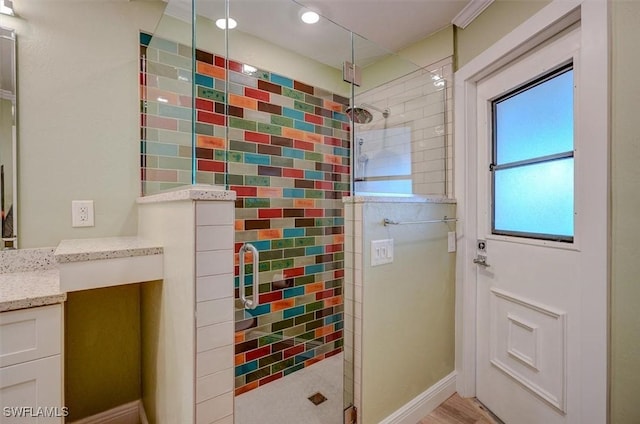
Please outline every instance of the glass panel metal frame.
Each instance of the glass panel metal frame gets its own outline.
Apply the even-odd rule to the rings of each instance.
[[[528,159],[505,163],[498,163],[498,135],[496,130],[497,126],[497,105],[501,102],[518,95],[528,90],[540,85],[574,69],[573,62],[563,65],[545,74],[540,77],[517,88],[504,95],[493,100],[491,106],[492,115],[491,117],[492,145],[490,171],[491,175],[491,233],[496,235],[518,237],[573,243],[575,237],[573,236],[532,232],[523,232],[496,228],[496,173],[504,170],[517,168],[559,160],[574,158],[574,150],[554,154],[528,158]],[[575,200],[575,182],[574,184],[574,202]],[[575,221],[574,226],[573,233],[575,233]]]

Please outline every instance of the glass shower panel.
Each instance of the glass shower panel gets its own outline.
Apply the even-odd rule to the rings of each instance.
[[[212,184],[228,187],[227,175],[228,149],[227,127],[228,123],[227,82],[228,70],[226,58],[227,31],[225,26],[228,4],[226,0],[194,0],[195,16],[194,37],[195,41],[194,58],[194,130],[195,182],[199,184]]]
[[[423,68],[398,54],[392,53],[357,35],[354,40],[354,56],[356,65],[362,68],[362,84],[355,88],[355,100],[352,111],[354,139],[354,193],[388,194],[447,195],[451,177],[448,122],[451,115],[447,110],[447,79],[451,72],[451,61],[446,61]]]
[[[354,63],[360,69],[361,85],[354,87],[353,101],[348,112],[351,121],[353,138],[352,159],[354,197],[347,204],[347,248],[351,253],[352,263],[348,263],[346,273],[350,280],[346,286],[345,297],[350,300],[345,305],[346,328],[353,329],[354,404],[358,409],[359,420],[363,422],[384,422],[407,400],[419,394],[418,388],[433,385],[412,381],[413,376],[423,377],[431,373],[420,371],[424,346],[420,347],[414,333],[410,341],[397,338],[406,323],[423,322],[424,308],[403,306],[417,301],[433,284],[424,284],[425,272],[417,271],[431,254],[444,255],[434,281],[447,287],[452,255],[438,247],[438,253],[426,251],[425,239],[445,240],[440,236],[447,233],[447,227],[422,227],[403,226],[399,229],[383,226],[384,218],[403,221],[426,220],[430,206],[420,202],[409,201],[400,197],[418,195],[446,195],[448,187],[446,157],[446,76],[441,72],[446,66],[450,74],[450,59],[423,68],[399,54],[392,53],[362,37],[354,36]],[[373,269],[371,247],[374,241],[383,242],[391,238],[394,254],[393,263]],[[450,205],[443,204],[442,211],[450,215],[454,213]],[[386,367],[390,360],[404,365],[397,367]],[[431,231],[437,228],[438,235]],[[398,331],[387,331],[390,327]]]
[[[140,32],[140,88],[141,110],[141,191],[143,195],[148,195],[169,189],[190,184],[193,180],[193,156],[192,61],[192,26],[191,21],[192,5],[190,0],[171,0],[167,4],[163,15],[153,33]]]
[[[237,22],[237,27],[228,31],[227,69],[228,131],[228,186],[238,194],[236,205],[236,271],[235,422],[239,424],[298,423],[302,422],[343,423],[344,274],[344,220],[342,200],[350,192],[350,132],[346,114],[351,88],[342,78],[343,61],[351,61],[351,36],[349,32],[323,18],[311,26],[300,21],[303,6],[288,0],[251,1],[231,0],[228,15]],[[260,254],[255,269],[250,253],[245,256],[244,281],[240,282],[241,249],[249,244]],[[240,300],[242,294],[259,304],[255,309],[246,309]]]

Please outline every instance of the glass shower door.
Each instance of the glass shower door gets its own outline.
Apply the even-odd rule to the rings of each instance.
[[[432,240],[444,240],[453,227],[386,226],[386,219],[405,222],[429,220],[418,216],[427,212],[425,195],[443,197],[451,180],[447,178],[448,139],[446,132],[450,125],[447,121],[445,70],[450,68],[450,61],[421,67],[399,54],[393,54],[360,37],[354,37],[354,62],[362,67],[362,83],[354,89],[354,100],[348,113],[352,121],[354,195],[346,205],[347,232],[350,262],[345,273],[351,279],[345,287],[347,328],[353,328],[354,400],[361,422],[382,422],[420,394],[419,388],[432,386],[423,377],[432,374],[424,352],[449,353],[450,341],[432,346],[432,332],[401,330],[417,323],[433,322],[433,307],[425,308],[418,305],[435,299],[448,307],[453,298],[440,295],[450,288],[448,277],[453,270],[452,257],[445,247],[426,251]],[[391,259],[378,264],[374,259],[372,245],[383,242],[391,244]],[[437,320],[438,326],[451,322],[447,316]],[[446,213],[452,216],[454,210],[450,207]],[[433,296],[435,286],[442,290]],[[346,345],[345,353],[352,348]]]
[[[450,121],[445,100],[450,94],[444,81],[450,62],[424,69],[323,18],[311,26],[299,20],[304,8],[294,1],[195,0],[194,9],[173,9],[183,1],[170,2],[155,34],[141,35],[143,95],[142,169],[144,194],[191,183],[213,184],[235,191],[235,300],[228,306],[235,316],[235,353],[224,368],[233,367],[236,423],[335,423],[349,422],[351,405],[359,406],[364,388],[362,354],[365,327],[362,311],[364,244],[357,214],[345,211],[344,197],[355,194],[444,194],[450,192]],[[361,78],[357,86],[343,80],[354,64]]]
[[[235,405],[235,423],[343,423],[344,278],[345,240],[342,198],[350,194],[350,126],[345,112],[350,103],[351,86],[342,79],[342,62],[351,61],[351,34],[324,18],[312,26],[300,21],[301,5],[288,0],[257,2],[197,1],[194,92],[196,140],[197,182],[222,184],[237,194],[235,217]]]

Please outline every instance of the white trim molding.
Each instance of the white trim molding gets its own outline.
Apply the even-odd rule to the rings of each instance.
[[[423,392],[399,409],[380,422],[380,424],[414,424],[429,414],[456,392],[456,372],[454,371]]]
[[[472,0],[452,19],[451,23],[459,28],[464,29],[483,12],[486,8],[492,4],[494,0]]]
[[[490,288],[490,308],[491,312],[490,325],[493,329],[490,333],[490,363],[561,413],[566,413],[567,357],[567,313],[537,302],[517,296],[497,288]],[[497,349],[498,343],[500,318],[529,332],[533,348],[528,355],[518,351],[512,343],[511,332],[507,329],[506,340],[506,357],[502,357]],[[513,311],[500,314],[500,303],[516,305],[537,316],[535,324],[516,315]],[[556,336],[546,340],[546,357],[544,361],[537,360],[541,355],[540,347],[541,343],[539,339],[542,332]],[[512,358],[530,368],[533,373],[523,372],[509,360]],[[549,375],[548,364],[555,364],[553,375]],[[541,384],[540,376],[546,376],[546,384]],[[556,355],[548,355],[552,345]],[[543,316],[547,318],[546,325],[539,319]],[[550,384],[548,377],[552,377],[556,384]]]
[[[590,312],[581,317],[579,380],[571,383],[579,387],[578,398],[568,399],[568,409],[573,411],[568,423],[580,422],[581,418],[592,422],[607,423],[607,353],[608,333],[607,326],[609,265],[607,261],[609,209],[609,173],[608,164],[610,131],[609,30],[609,2],[605,0],[555,0],[457,71],[454,76],[454,116],[455,184],[454,195],[458,202],[458,220],[457,230],[460,237],[457,254],[456,269],[456,384],[458,393],[463,397],[476,396],[476,266],[471,262],[476,252],[477,227],[476,216],[477,195],[472,176],[477,172],[476,152],[477,86],[482,79],[564,30],[579,22],[581,29],[581,83],[590,88],[581,92],[580,105],[582,117],[579,131],[600,142],[589,144],[589,157],[601,158],[607,163],[590,173],[582,174],[583,185],[593,191],[575,194],[589,197],[594,207],[582,212],[589,215],[589,222],[603,222],[590,232],[589,242],[581,244],[582,254],[589,256],[590,269],[587,274],[591,282],[581,298],[581,310]]]

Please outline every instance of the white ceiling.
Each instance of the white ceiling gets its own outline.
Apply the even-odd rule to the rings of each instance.
[[[245,32],[337,68],[341,68],[343,61],[351,59],[350,31],[356,33],[355,47],[356,64],[364,66],[392,52],[396,52],[450,25],[452,21],[472,0],[230,0],[229,15],[238,21],[238,26],[234,31]],[[196,14],[215,20],[224,17],[224,0],[196,0]],[[191,0],[168,0],[169,4],[165,13],[189,21]],[[319,23],[312,25],[303,24],[299,18],[300,11],[306,7],[317,12],[323,17]]]
[[[334,67],[341,68],[343,61],[351,57],[350,30],[363,37],[355,40],[356,63],[362,67],[388,54],[399,50],[449,25],[454,17],[470,3],[477,0],[296,0],[252,0],[230,0],[230,14],[240,22],[237,30],[246,32]],[[224,17],[225,0],[195,0],[197,13],[213,19]],[[191,0],[166,0],[168,4],[166,13],[186,21],[190,20]],[[323,18],[319,23],[311,26],[301,23],[298,17],[302,5],[319,13]],[[11,76],[12,61],[1,60],[1,77]],[[1,92],[14,92],[10,78],[0,84]],[[7,52],[3,51],[1,57],[8,58]]]
[[[391,51],[395,52],[438,31],[449,25],[455,16],[468,4],[470,0],[297,0],[301,3],[317,11],[323,16]]]

